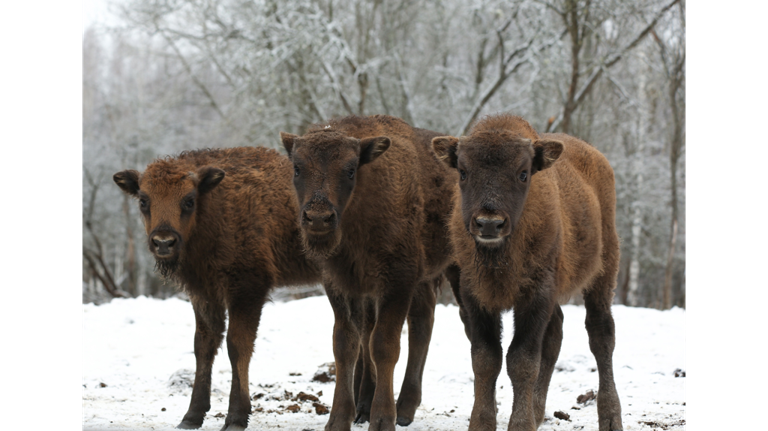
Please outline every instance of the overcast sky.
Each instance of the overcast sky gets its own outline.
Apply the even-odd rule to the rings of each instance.
[[[83,25],[86,27],[94,23],[103,23],[115,19],[110,16],[108,9],[108,4],[111,0],[83,0],[82,6],[83,8]]]

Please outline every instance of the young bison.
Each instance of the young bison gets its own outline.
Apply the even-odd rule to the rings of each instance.
[[[507,370],[512,382],[514,394],[509,430],[535,430],[543,421],[547,390],[562,341],[563,314],[558,303],[576,292],[583,292],[586,309],[586,327],[599,372],[598,413],[600,431],[622,430],[620,405],[613,378],[612,357],[615,341],[611,306],[619,262],[619,245],[615,225],[615,195],[613,171],[605,157],[589,144],[565,134],[546,134],[541,136],[522,118],[502,114],[486,118],[477,123],[468,137],[438,137],[433,140],[434,149],[445,163],[458,170],[460,179],[450,223],[450,236],[461,271],[461,297],[469,322],[475,398],[469,430],[496,430],[495,384],[502,365],[501,329],[500,312],[514,308],[514,336],[507,354]]]
[[[315,283],[320,281],[319,268],[305,259],[296,221],[298,206],[292,188],[292,165],[288,159],[269,148],[240,148],[183,152],[177,157],[158,160],[150,164],[142,175],[132,169],[120,172],[112,178],[123,191],[139,199],[139,207],[148,237],[148,246],[162,275],[178,282],[189,296],[195,313],[196,327],[194,342],[196,373],[189,410],[177,428],[188,429],[200,428],[210,405],[211,368],[225,330],[225,309],[229,316],[227,347],[233,372],[228,414],[222,431],[245,430],[251,409],[248,380],[248,371],[263,305],[272,286]]]
[[[446,225],[452,203],[453,184],[458,181],[457,175],[436,158],[430,143],[437,133],[414,128],[397,118],[386,116],[355,117],[351,116],[315,126],[304,136],[281,133],[282,141],[294,164],[294,184],[300,207],[301,238],[307,251],[322,267],[324,285],[335,315],[333,346],[337,370],[337,380],[332,407],[326,430],[349,430],[353,419],[359,424],[370,418],[369,431],[395,430],[395,423],[409,425],[421,400],[421,381],[432,329],[435,302],[434,283],[452,261]],[[409,355],[404,382],[396,405],[393,392],[393,372],[400,353],[400,334],[406,317],[409,325]]]

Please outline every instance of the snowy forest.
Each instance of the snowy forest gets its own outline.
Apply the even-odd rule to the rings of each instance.
[[[240,146],[281,147],[278,132],[303,134],[308,125],[337,116],[387,114],[399,117],[414,126],[457,136],[466,134],[474,121],[489,113],[510,112],[526,119],[540,132],[563,132],[586,140],[606,155],[616,174],[617,218],[622,258],[614,303],[663,309],[685,305],[685,183],[685,0],[365,0],[249,0],[113,0],[109,5],[110,21],[90,23],[83,34],[83,302],[103,303],[114,297],[150,296],[164,299],[177,293],[176,285],[166,284],[156,275],[136,203],[114,185],[111,175],[126,168],[142,171],[153,159],[191,149]]]

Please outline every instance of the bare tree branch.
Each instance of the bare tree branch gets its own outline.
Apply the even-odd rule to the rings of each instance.
[[[83,248],[83,255],[88,263],[92,274],[95,277],[100,281],[107,291],[112,297],[125,297],[125,295],[120,291],[110,273],[100,253],[97,254],[90,250]],[[100,273],[100,268],[103,273]]]
[[[321,66],[330,80],[334,90],[337,94],[340,99],[345,110],[351,115],[355,114],[353,110],[348,102],[335,77],[328,66],[324,61],[320,61]]]
[[[635,38],[616,53],[612,55],[601,65],[596,67],[585,83],[574,96],[569,98],[554,121],[547,127],[546,132],[557,130],[564,121],[569,122],[567,117],[576,110],[591,91],[594,85],[602,75],[604,71],[616,64],[622,57],[639,43],[644,37],[648,35],[659,20],[668,10],[681,0],[674,0],[659,11],[654,18]]]
[[[508,78],[516,73],[519,68],[525,64],[530,62],[530,58],[526,57],[516,61],[508,70],[511,61],[519,55],[528,51],[536,37],[536,34],[528,40],[526,44],[513,51],[500,65],[500,74],[496,81],[486,90],[483,96],[474,106],[469,115],[461,125],[459,135],[466,135],[469,129],[487,103],[497,92]],[[555,44],[564,34],[559,37],[550,41],[536,49],[532,55],[539,55]],[[500,39],[500,58],[503,58],[503,44]]]
[[[196,77],[187,61],[171,38],[166,34],[164,29],[158,29],[159,32],[171,47],[195,84],[209,100],[211,105],[221,118],[226,118],[226,117],[212,95],[204,84]]]

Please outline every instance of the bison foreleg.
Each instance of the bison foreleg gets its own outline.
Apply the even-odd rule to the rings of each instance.
[[[249,365],[254,349],[254,344],[260,320],[263,305],[270,287],[257,281],[251,280],[247,282],[243,281],[241,285],[234,285],[228,300],[229,324],[227,335],[227,348],[232,370],[232,379],[228,413],[221,431],[243,431],[247,426],[251,409],[249,389]]]
[[[496,382],[502,366],[503,358],[503,351],[501,345],[501,325],[500,312],[490,312],[479,306],[471,294],[463,294],[464,307],[467,313],[468,328],[471,344],[471,354],[474,377],[474,403],[470,419],[469,431],[496,431],[496,403],[495,394]]]
[[[513,406],[508,429],[516,431],[520,430],[533,431],[537,426],[534,409],[534,389],[539,377],[542,358],[542,349],[544,336],[556,304],[549,294],[552,285],[541,287],[535,292],[523,303],[516,304],[514,311],[514,335],[507,356],[507,370],[513,386]]]
[[[400,339],[402,328],[408,313],[414,288],[404,288],[390,293],[379,300],[377,322],[372,334],[369,347],[376,371],[376,388],[371,410],[369,431],[395,431],[396,409],[394,398],[393,381],[394,368],[400,353]]]
[[[330,417],[325,427],[325,431],[349,431],[356,412],[354,397],[354,371],[360,347],[362,316],[362,307],[359,300],[349,299],[334,289],[332,284],[326,282],[325,287],[328,298],[334,311],[335,319],[333,331],[333,349],[336,367],[336,383]]]
[[[183,429],[196,429],[202,426],[205,414],[210,410],[211,370],[216,353],[223,339],[223,333],[225,329],[225,321],[224,308],[216,302],[201,298],[193,295],[191,299],[195,316],[196,326],[194,342],[194,352],[196,360],[196,372],[190,404],[189,408],[182,421],[176,428]]]

